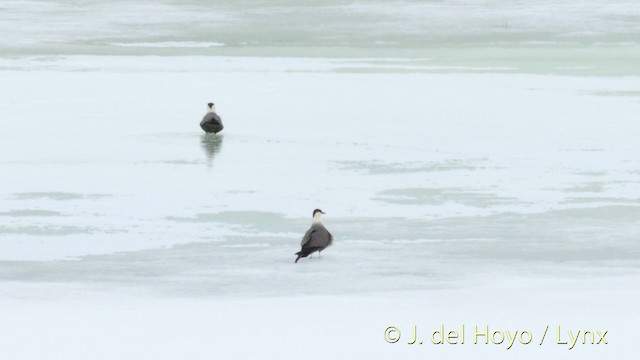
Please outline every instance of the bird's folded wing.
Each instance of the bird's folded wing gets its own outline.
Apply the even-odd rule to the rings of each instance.
[[[312,234],[315,230],[316,229],[309,229],[305,234],[301,242],[301,246],[303,246],[308,242],[311,240]]]

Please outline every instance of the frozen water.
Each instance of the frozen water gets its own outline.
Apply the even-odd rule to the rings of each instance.
[[[620,243],[635,236],[637,169],[635,131],[638,102],[634,96],[600,96],[601,89],[634,90],[635,79],[558,77],[531,75],[457,75],[386,73],[382,74],[334,73],[330,63],[316,60],[325,70],[288,72],[280,60],[261,60],[254,70],[240,71],[258,61],[235,58],[233,67],[226,67],[227,59],[209,59],[214,71],[144,71],[146,58],[130,58],[123,66],[94,58],[86,64],[104,70],[78,71],[64,60],[52,64],[66,71],[5,71],[5,105],[2,110],[8,131],[3,132],[1,160],[6,169],[3,181],[5,226],[2,257],[7,260],[49,259],[173,245],[246,234],[278,238],[274,245],[295,247],[314,207],[324,208],[339,241],[372,240],[442,239],[437,222],[450,221],[449,233],[482,218],[488,223],[501,216],[563,214],[557,229],[548,221],[546,235],[529,234],[536,244],[558,239],[568,227],[580,232],[583,210],[612,222],[600,232],[589,232],[589,237],[609,244],[614,228]],[[228,127],[220,136],[205,136],[197,127],[203,104],[214,98]],[[509,243],[523,240],[513,226],[499,236]],[[166,66],[178,67],[183,59],[172,59]],[[521,227],[538,227],[521,218]],[[627,216],[618,218],[606,216],[613,211]],[[339,236],[359,223],[361,229]],[[620,247],[621,255],[631,249]]]
[[[298,330],[288,343],[271,333],[258,342],[266,352],[292,358],[297,352],[281,352],[287,345],[301,352],[304,331],[319,331],[318,339],[335,344],[306,357],[325,358],[328,350],[356,354],[347,341],[330,332],[338,322],[351,331],[369,359],[383,356],[425,357],[408,347],[389,349],[380,334],[389,321],[493,321],[521,327],[565,320],[583,326],[609,327],[621,336],[605,350],[582,349],[581,358],[629,355],[633,325],[627,314],[636,314],[640,255],[640,167],[638,137],[640,130],[639,8],[632,2],[483,1],[377,2],[315,1],[301,5],[285,2],[144,2],[5,1],[0,8],[0,66],[0,276],[0,316],[14,326],[0,329],[12,347],[0,347],[6,358],[37,358],[69,351],[54,340],[85,333],[79,343],[106,348],[104,358],[140,358],[140,353],[162,355],[166,348],[151,344],[171,340],[197,360],[211,354],[229,355],[239,338],[211,350],[202,332],[223,336],[222,331],[198,319],[190,333],[178,332],[180,319],[216,318],[237,332],[250,325],[255,336],[278,316],[287,317],[274,331]],[[325,223],[336,241],[322,256],[292,264],[314,207],[326,211]],[[226,128],[219,136],[203,134],[199,126],[206,102],[215,101]],[[13,330],[55,339],[38,349],[17,338]],[[133,341],[103,335],[128,323]],[[320,309],[316,320],[304,315],[298,324],[301,302]],[[562,357],[566,352],[540,352],[531,346],[518,355]],[[68,353],[70,358],[96,358],[88,345]],[[464,355],[494,358],[507,355],[467,348]],[[261,353],[243,348],[244,358]],[[164,330],[148,334],[149,323]],[[453,351],[438,353],[444,357],[463,354]],[[108,345],[109,341],[126,343],[124,348]],[[57,334],[55,323],[68,329]]]

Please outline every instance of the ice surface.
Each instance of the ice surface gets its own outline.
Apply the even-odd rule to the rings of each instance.
[[[237,359],[256,359],[264,357],[319,359],[334,357],[382,359],[394,358],[411,359],[437,358],[526,359],[596,359],[605,356],[624,358],[635,351],[634,331],[637,327],[634,314],[640,312],[637,287],[627,286],[635,278],[588,279],[561,281],[551,278],[526,281],[503,275],[481,286],[472,285],[461,288],[434,289],[428,292],[402,292],[345,296],[316,296],[228,299],[206,298],[160,298],[143,294],[127,296],[117,288],[86,290],[57,284],[53,286],[3,286],[13,298],[38,293],[41,299],[26,301],[0,299],[0,314],[7,325],[0,326],[0,336],[7,340],[0,353],[9,358],[123,359],[209,359],[213,356]],[[515,344],[509,351],[506,344],[473,344],[473,326],[489,326],[491,330],[529,330],[536,339],[529,345]],[[608,329],[608,345],[579,344],[571,351],[568,345],[557,345],[555,330],[559,324],[564,332],[571,326],[599,330]],[[465,345],[433,345],[428,341],[429,332],[443,324],[447,330],[456,329],[465,324]],[[383,340],[383,332],[388,325],[402,328],[402,340],[391,345]],[[425,341],[423,345],[408,345],[414,324]],[[550,328],[543,346],[537,345],[547,324]],[[604,297],[601,289],[609,290]]]
[[[243,358],[324,358],[341,354],[348,358],[541,358],[626,358],[633,352],[640,259],[640,167],[638,138],[640,105],[638,7],[632,2],[512,1],[354,2],[321,2],[144,2],[7,1],[0,4],[0,98],[0,319],[0,358],[40,359]],[[560,346],[531,346],[510,352],[500,347],[419,348],[383,342],[382,331],[391,324],[437,326],[444,322],[540,329],[545,323],[610,329],[611,345],[568,351]],[[322,256],[292,264],[301,237],[309,225],[313,208],[326,211],[325,223],[336,241]],[[198,125],[208,101],[215,101],[226,128],[219,136],[204,135]]]
[[[162,48],[166,47],[187,48],[205,48],[217,46],[224,46],[224,43],[214,42],[193,42],[185,41],[183,42],[158,42],[136,43],[112,43],[117,46],[132,47],[155,47]]]
[[[282,218],[291,222],[254,231],[259,235],[280,237],[282,244],[292,244],[307,225],[310,210],[318,206],[329,212],[327,222],[340,234],[347,224],[362,221],[362,233],[341,240],[401,240],[433,237],[429,221],[456,219],[462,224],[500,214],[568,214],[558,227],[580,226],[579,211],[628,213],[636,221],[634,209],[640,196],[635,190],[637,183],[636,138],[638,101],[632,96],[599,96],[598,91],[631,91],[636,88],[636,78],[589,78],[528,75],[458,75],[386,73],[382,74],[335,73],[330,70],[331,61],[315,61],[328,69],[322,75],[306,69],[291,73],[276,59],[260,61],[236,59],[231,70],[228,59],[209,59],[210,72],[134,71],[145,67],[146,57],[128,59],[126,72],[107,58],[101,64],[96,58],[86,64],[104,71],[4,71],[6,104],[1,108],[6,130],[2,135],[3,190],[2,234],[12,235],[3,242],[2,258],[9,260],[49,259],[189,243],[233,234],[245,236],[245,225]],[[220,136],[204,136],[196,126],[204,104],[214,98],[228,127]],[[624,238],[634,237],[629,219],[612,220],[608,227],[590,235],[608,243],[613,229]],[[366,230],[378,221],[393,221],[377,233]],[[423,219],[424,227],[403,231],[414,219]],[[501,236],[511,242],[522,236],[507,229]],[[173,58],[172,69],[191,59]],[[534,242],[561,237],[551,232]],[[92,251],[77,243],[100,243]],[[57,245],[43,253],[41,243]],[[255,63],[256,70],[241,72]]]

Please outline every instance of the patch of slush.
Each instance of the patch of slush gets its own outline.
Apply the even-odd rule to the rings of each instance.
[[[48,217],[62,216],[66,215],[57,211],[44,210],[34,209],[24,209],[22,210],[15,210],[0,212],[0,216],[13,217]]]
[[[19,200],[39,200],[44,199],[60,201],[76,200],[80,200],[85,199],[93,200],[110,196],[103,194],[83,194],[79,193],[59,192],[25,192],[23,193],[16,193],[12,195],[12,199]]]
[[[449,159],[437,162],[395,162],[373,161],[341,161],[337,162],[341,170],[350,170],[369,173],[367,174],[391,174],[414,173],[426,172],[455,171],[460,170],[473,171],[479,168],[485,168],[487,159]]]
[[[225,44],[218,42],[206,42],[184,41],[163,41],[159,42],[140,42],[122,43],[118,42],[116,43],[112,43],[112,45],[126,47],[139,47],[146,48],[144,47],[159,48],[205,48],[225,46]]]
[[[494,194],[487,193],[473,192],[468,189],[456,188],[400,188],[398,189],[390,189],[379,192],[374,199],[380,201],[388,203],[414,205],[441,205],[449,203],[454,203],[476,207],[489,207],[495,205],[519,203],[518,199],[498,196]]]

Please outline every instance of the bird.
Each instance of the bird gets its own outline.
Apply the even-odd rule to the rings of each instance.
[[[216,134],[221,131],[222,131],[224,127],[222,123],[221,117],[216,113],[215,106],[214,102],[207,103],[207,112],[200,123],[201,128],[207,133],[212,133]]]
[[[295,260],[295,264],[302,258],[306,257],[317,251],[320,255],[320,252],[332,244],[333,238],[332,234],[329,232],[321,222],[321,216],[326,213],[319,209],[314,209],[312,217],[313,218],[311,227],[306,232],[301,241],[301,250],[294,254],[298,256]]]

